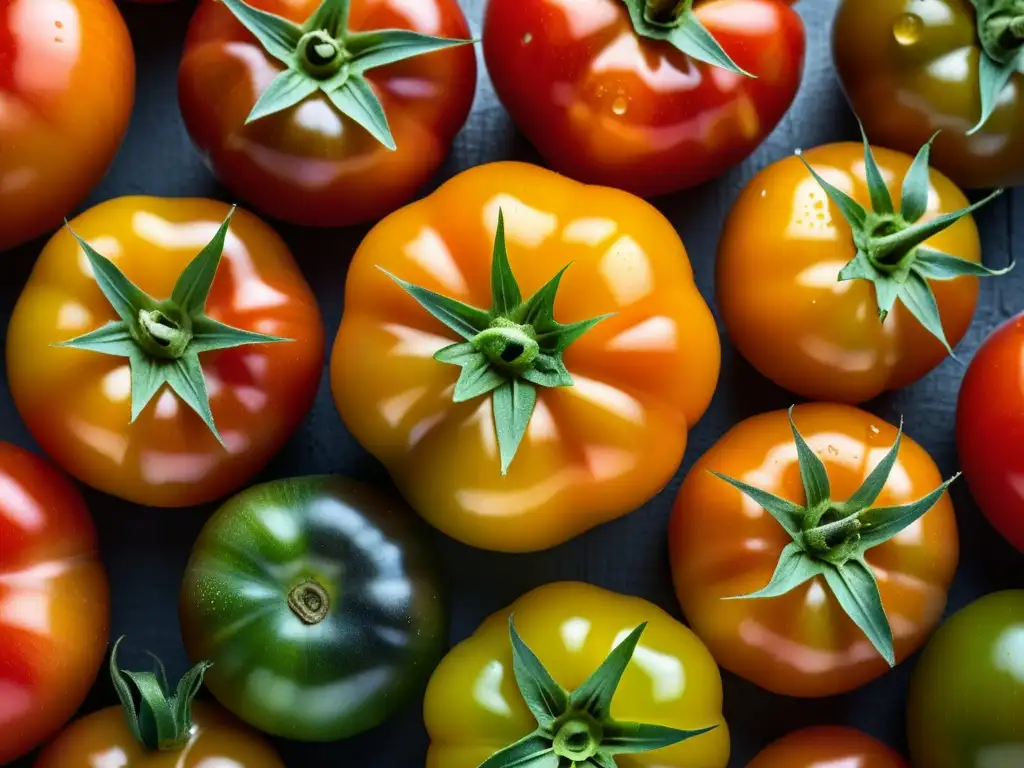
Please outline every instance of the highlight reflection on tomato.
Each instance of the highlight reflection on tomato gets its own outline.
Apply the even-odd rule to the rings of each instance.
[[[113,0],[68,0],[48,3],[40,0],[4,0],[0,5],[0,252],[54,229],[104,176],[126,132],[134,99],[135,62],[129,33]]]
[[[84,501],[72,483],[40,458],[10,444],[0,442],[0,607],[0,731],[0,764],[5,764],[30,751],[64,724],[82,702],[95,679],[106,649],[109,618],[109,593],[104,570],[100,562],[95,530]]]
[[[782,0],[698,0],[694,13],[736,64],[757,77],[750,77],[692,59],[668,43],[639,35],[623,0],[489,0],[484,23],[483,42],[488,69],[497,92],[515,122],[554,170],[585,182],[616,187],[647,197],[690,187],[718,176],[753,152],[772,131],[794,101],[802,76],[805,51],[804,25],[798,14]],[[672,5],[648,0],[648,7]]]
[[[821,726],[806,728],[789,734],[767,746],[746,768],[907,768],[906,762],[892,749],[874,738],[851,728]]]
[[[97,283],[84,252],[67,228],[55,235],[43,251],[14,310],[7,337],[8,374],[13,399],[33,436],[55,461],[84,482],[103,491],[150,506],[179,507],[216,499],[236,489],[260,470],[281,447],[307,413],[320,380],[323,356],[323,326],[316,300],[284,242],[268,226],[250,214],[239,210],[231,221],[221,262],[205,307],[210,319],[248,331],[277,336],[292,341],[202,352],[200,359],[213,417],[224,441],[222,446],[204,421],[174,391],[162,386],[132,424],[133,381],[128,359],[58,345],[119,319]],[[135,285],[155,299],[167,299],[186,266],[207,246],[224,221],[230,207],[211,200],[125,197],[100,204],[70,222],[74,232],[115,263]]]

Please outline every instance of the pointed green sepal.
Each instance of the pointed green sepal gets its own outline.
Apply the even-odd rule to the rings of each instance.
[[[652,752],[705,734],[715,729],[717,725],[695,730],[683,730],[663,725],[616,721],[610,716],[611,704],[623,675],[631,662],[646,624],[637,627],[615,646],[609,655],[581,687],[570,693],[560,686],[520,636],[510,615],[509,630],[515,679],[520,693],[537,722],[537,729],[529,735],[491,755],[478,768],[561,768],[568,765],[577,768],[618,768],[614,755]]]
[[[340,87],[331,90],[327,95],[336,108],[362,127],[388,149],[394,151],[397,147],[384,108],[370,82],[360,75],[351,74]]]
[[[318,8],[306,21],[302,27],[303,32],[307,33],[321,30],[333,37],[338,38],[345,34],[348,28],[350,13],[351,0],[323,0]]]
[[[267,53],[285,65],[291,65],[297,48],[304,34],[303,29],[298,25],[280,16],[254,8],[242,0],[220,0],[234,16],[259,42]]]
[[[390,29],[349,34],[347,41],[347,48],[353,56],[352,73],[361,74],[375,68],[386,66],[420,56],[456,47],[476,44],[474,39],[458,39],[437,37],[406,30]]]
[[[525,436],[538,399],[538,388],[570,387],[574,380],[563,362],[563,354],[568,347],[608,315],[563,325],[554,320],[554,303],[565,267],[533,296],[524,301],[509,261],[503,211],[499,210],[495,238],[491,254],[491,310],[482,310],[405,281],[380,268],[428,312],[465,340],[442,348],[433,356],[439,362],[458,366],[462,369],[454,389],[453,401],[462,402],[490,394],[502,474],[506,474]]]
[[[113,684],[124,709],[126,723],[133,736],[148,751],[182,751],[189,743],[192,736],[192,702],[202,684],[204,674],[213,664],[202,661],[186,673],[172,695],[163,666],[157,659],[157,672],[134,672],[121,670],[116,657],[123,637],[116,641],[112,650],[109,668]]]
[[[120,319],[54,346],[95,352],[128,358],[131,377],[131,423],[135,422],[165,384],[187,405],[201,417],[218,441],[224,444],[214,422],[199,354],[247,345],[285,342],[290,340],[233,327],[211,319],[205,314],[206,304],[220,265],[234,207],[232,207],[212,239],[181,273],[168,299],[158,301],[133,284],[113,262],[101,255],[67,226],[80,244],[90,263],[99,288]]]
[[[797,449],[798,461],[805,494],[807,507],[816,507],[827,501],[831,495],[830,485],[825,466],[818,454],[813,451],[801,435],[793,420],[793,412],[795,405],[790,407],[788,414],[791,429]]]
[[[873,209],[878,214],[894,214],[893,202],[887,185],[875,158],[874,153],[862,124],[859,124],[864,147],[866,180]]]
[[[319,92],[319,87],[317,83],[301,73],[291,69],[286,69],[276,76],[260,96],[246,119],[247,124],[286,110],[297,105],[313,94]]]
[[[968,137],[978,133],[985,125],[998,107],[1013,75],[1024,70],[1024,4],[1018,0],[971,0],[975,10],[978,36],[982,50],[979,60],[979,88],[981,105],[979,122],[967,133]]]
[[[872,507],[884,489],[897,463],[902,439],[902,422],[892,447],[867,476],[858,489],[845,501],[833,501],[819,475],[820,459],[808,446],[796,427],[792,408],[789,414],[800,471],[808,500],[817,499],[816,503],[802,507],[732,478],[713,472],[759,504],[781,524],[793,540],[781,552],[775,571],[768,585],[754,593],[722,599],[770,599],[784,595],[813,579],[821,577],[842,608],[889,663],[895,664],[892,632],[882,604],[875,575],[865,560],[865,552],[890,540],[933,508],[956,477],[952,478],[918,501],[895,507]]]

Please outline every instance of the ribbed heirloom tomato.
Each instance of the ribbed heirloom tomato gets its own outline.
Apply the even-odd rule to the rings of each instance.
[[[331,360],[332,390],[341,415],[356,438],[387,465],[403,496],[433,525],[467,544],[506,552],[545,549],[637,508],[663,488],[680,465],[689,429],[708,407],[719,373],[720,347],[713,317],[697,289],[685,249],[669,222],[647,202],[621,191],[583,185],[535,166],[498,162],[461,173],[430,196],[391,215],[372,230],[355,255],[348,274],[344,313]]]
[[[978,297],[978,277],[1004,273],[982,267],[979,233],[970,213],[988,200],[969,206],[966,197],[943,174],[928,169],[929,145],[915,157],[867,145],[862,146],[854,143],[829,144],[774,163],[755,176],[741,194],[727,220],[719,248],[716,279],[718,302],[728,334],[746,359],[766,377],[789,390],[811,399],[856,403],[911,384],[939,365],[965,334],[971,322]]]
[[[262,212],[293,223],[316,226],[342,226],[379,218],[410,200],[441,165],[469,113],[475,91],[476,65],[468,24],[455,0],[201,0],[191,23],[179,72],[179,102],[191,137],[219,180]]]
[[[490,0],[485,17],[483,40],[488,69],[499,96],[517,124],[553,169],[585,182],[613,186],[648,196],[690,187],[716,177],[751,154],[772,131],[793,102],[802,77],[805,49],[804,23],[786,0],[677,0]]]
[[[907,764],[895,751],[873,738],[851,728],[822,726],[806,728],[789,734],[769,745],[746,768],[907,768]]]
[[[105,574],[100,562],[95,530],[82,498],[71,482],[42,460],[10,444],[0,442],[0,607],[0,735],[0,764],[6,764],[25,754],[59,729],[81,703],[95,679],[106,648],[109,617],[109,595]]]
[[[847,405],[813,404],[795,407],[789,420],[784,410],[756,416],[739,423],[695,463],[679,491],[671,523],[670,550],[676,591],[689,624],[707,645],[721,666],[775,693],[804,697],[828,696],[852,690],[877,677],[920,647],[941,618],[958,559],[958,535],[952,506],[934,462],[922,448],[885,421]]]
[[[113,0],[66,0],[60,3],[37,0],[3,0],[0,4],[0,252],[56,228],[101,179],[113,159],[127,128],[134,99],[135,65],[130,36]]]
[[[210,200],[125,197],[92,208],[54,236],[42,252],[13,313],[7,336],[7,369],[13,399],[33,436],[60,465],[92,487],[150,506],[179,507],[216,499],[236,489],[260,470],[281,447],[307,413],[321,377],[324,329],[315,298],[283,241],[255,216]]]

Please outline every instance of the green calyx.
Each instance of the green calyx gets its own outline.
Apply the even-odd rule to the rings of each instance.
[[[241,24],[254,35],[268,54],[286,66],[261,95],[247,119],[248,123],[293,107],[317,92],[322,92],[340,113],[355,121],[391,151],[397,148],[383,106],[365,74],[369,70],[455,46],[473,44],[473,40],[440,38],[405,30],[393,29],[353,32],[348,29],[351,0],[323,0],[320,6],[301,26],[287,19],[252,7],[242,0],[221,0]]]
[[[711,473],[733,486],[764,508],[793,539],[782,551],[775,573],[767,586],[755,593],[726,599],[764,599],[784,595],[815,577],[821,577],[840,605],[890,665],[896,664],[892,631],[883,607],[875,575],[865,559],[866,552],[888,541],[915,522],[933,507],[959,475],[955,476],[921,499],[902,506],[873,508],[896,463],[902,436],[902,424],[893,446],[849,499],[841,502],[832,501],[829,479],[823,462],[804,440],[794,423],[792,407],[790,419],[805,496],[804,507],[717,472]]]
[[[213,665],[208,662],[201,662],[186,673],[172,692],[162,663],[154,655],[155,672],[133,672],[121,670],[117,662],[117,652],[123,637],[115,643],[111,653],[110,672],[115,689],[124,709],[127,726],[138,742],[148,751],[179,751],[187,746],[191,738],[192,724],[191,709],[193,700],[202,684],[204,674]]]
[[[981,103],[981,119],[967,134],[972,135],[981,130],[997,107],[1000,97],[1014,74],[1024,70],[1024,0],[970,0],[976,9],[978,36],[983,50],[979,60],[979,71]]]
[[[491,395],[502,470],[506,474],[529,424],[536,404],[538,387],[569,387],[574,383],[563,361],[563,353],[571,344],[608,315],[565,325],[558,323],[553,317],[555,297],[567,265],[533,296],[524,301],[508,260],[503,212],[499,211],[491,274],[492,308],[482,310],[409,283],[384,271],[426,310],[465,340],[439,350],[434,357],[440,362],[459,366],[462,370],[454,390],[453,402],[463,402],[485,395]]]
[[[914,317],[953,354],[943,329],[939,312],[929,281],[955,279],[962,276],[988,277],[1002,275],[1010,271],[1014,265],[997,270],[927,247],[923,243],[1001,195],[1002,188],[967,208],[925,220],[930,192],[929,158],[932,139],[920,150],[903,181],[900,211],[896,210],[867,137],[862,130],[867,184],[871,200],[871,209],[866,208],[839,189],[825,181],[798,151],[808,170],[838,208],[852,231],[856,255],[839,273],[838,281],[866,279],[874,285],[880,321],[884,322],[898,298]]]
[[[493,754],[478,768],[617,768],[616,755],[648,752],[670,746],[709,732],[717,726],[691,731],[650,724],[616,721],[611,716],[611,703],[622,677],[633,656],[646,625],[638,627],[616,646],[590,678],[574,691],[568,692],[555,681],[539,659],[518,635],[512,616],[509,625],[515,678],[523,699],[536,719],[538,727],[533,733]]]
[[[693,11],[694,0],[623,0],[628,9],[633,26],[638,35],[645,38],[667,42],[692,59],[724,69],[737,74],[754,77],[736,64],[701,22]]]
[[[73,339],[61,343],[57,346],[129,358],[131,378],[131,423],[135,422],[165,383],[201,417],[223,446],[223,441],[214,422],[204,375],[199,358],[201,353],[234,348],[246,345],[285,342],[289,340],[232,327],[209,318],[205,313],[205,306],[218,269],[234,208],[233,207],[213,239],[181,273],[168,299],[160,301],[151,297],[131,282],[115,264],[99,253],[67,226],[87,256],[98,286],[120,319]]]

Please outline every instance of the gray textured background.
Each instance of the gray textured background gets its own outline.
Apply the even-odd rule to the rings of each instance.
[[[558,580],[581,580],[649,599],[679,616],[671,587],[666,546],[666,524],[676,489],[693,461],[733,424],[749,415],[790,405],[794,398],[763,379],[738,356],[721,331],[725,345],[721,383],[709,412],[693,431],[683,467],[669,488],[643,509],[548,552],[514,556],[474,551],[435,534],[454,601],[452,642],[466,638],[483,618],[537,585]],[[181,511],[148,510],[87,490],[113,587],[113,637],[129,634],[128,664],[147,664],[142,649],[156,651],[175,675],[187,667],[176,616],[178,588],[190,547],[213,506]],[[176,104],[176,67],[194,0],[181,0],[170,7],[122,4],[134,41],[138,63],[138,96],[129,134],[112,170],[86,204],[124,195],[205,196],[231,201],[231,197],[213,181],[187,137]],[[701,291],[714,307],[713,264],[721,222],[744,184],[761,168],[795,149],[858,136],[833,72],[828,44],[834,0],[804,0],[798,6],[807,23],[810,42],[804,85],[790,114],[754,157],[710,185],[654,201],[676,226],[689,250]],[[881,679],[844,697],[804,701],[776,697],[726,673],[726,715],[733,732],[733,766],[744,766],[767,742],[795,728],[816,723],[856,725],[904,751],[904,696],[916,656]],[[866,408],[895,423],[904,414],[908,433],[928,449],[946,476],[958,468],[953,434],[956,397],[964,366],[987,333],[1003,319],[1024,307],[1024,272],[1018,270],[1006,279],[984,281],[975,323],[957,351],[962,363],[950,360],[913,387],[869,403]],[[325,472],[345,473],[387,486],[386,474],[347,433],[334,408],[325,372],[314,410],[303,426],[260,479]],[[422,766],[427,744],[418,701],[381,729],[343,743],[309,746],[279,742],[280,752],[290,767],[417,768]],[[1024,587],[1021,557],[994,533],[972,503],[963,481],[952,490],[962,535],[961,567],[951,594],[950,612],[983,594],[1007,587]],[[480,58],[481,76],[474,112],[435,184],[470,166],[501,159],[539,160],[496,99]],[[278,224],[316,290],[331,342],[339,322],[347,263],[367,228],[314,232]],[[1024,221],[1024,194],[1004,195],[978,215],[987,264],[998,267],[1024,255],[1024,245],[1013,243],[1014,220]],[[43,239],[4,255],[5,278],[0,286],[0,320],[5,326]],[[34,449],[5,385],[0,392],[0,437]],[[83,712],[116,702],[108,680],[102,675]],[[478,35],[485,0],[461,0]],[[15,768],[29,768],[32,759],[15,762]]]

